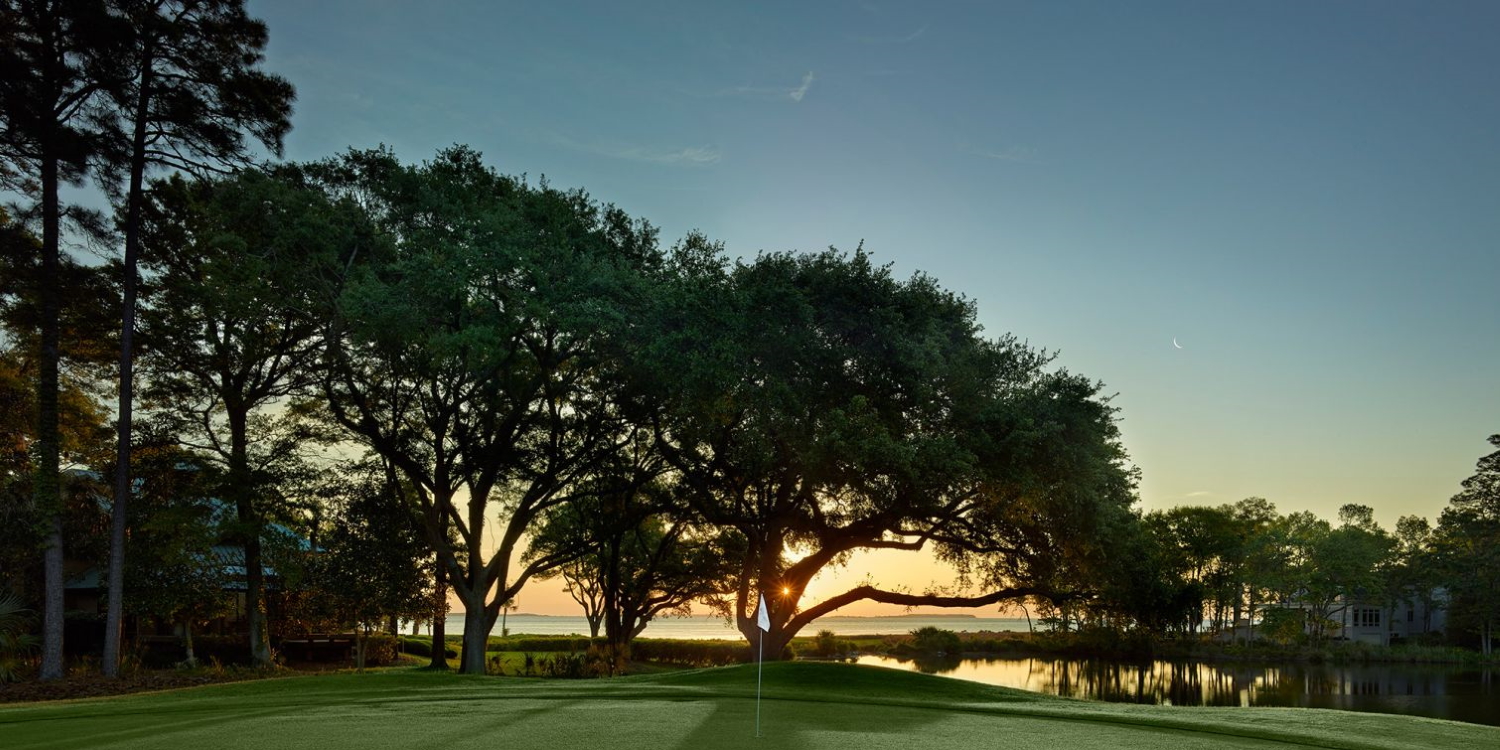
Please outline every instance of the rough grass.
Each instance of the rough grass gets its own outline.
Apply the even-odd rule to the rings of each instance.
[[[496,747],[597,750],[602,747],[671,748],[944,749],[1007,747],[1081,750],[1122,747],[1223,748],[1500,748],[1500,728],[1410,717],[1306,709],[1180,708],[1082,702],[905,672],[827,663],[775,663],[764,666],[763,738],[755,738],[755,665],[585,681],[545,681],[461,676],[406,670],[277,679],[116,698],[0,708],[0,744],[7,749],[210,747],[227,748],[491,749]]]

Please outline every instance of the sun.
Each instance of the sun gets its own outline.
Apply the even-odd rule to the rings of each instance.
[[[791,593],[791,588],[788,586],[782,586],[781,592],[783,596],[789,596]]]

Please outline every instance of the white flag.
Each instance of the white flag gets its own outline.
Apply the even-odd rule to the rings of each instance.
[[[757,624],[762,631],[769,631],[770,623],[768,612],[764,596],[761,594],[757,614]]]

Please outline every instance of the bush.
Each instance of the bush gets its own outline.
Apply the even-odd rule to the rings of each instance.
[[[857,646],[851,641],[838,638],[832,631],[822,630],[817,633],[813,640],[809,651],[810,655],[822,658],[838,658],[855,651]]]
[[[397,638],[387,633],[371,634],[366,640],[365,651],[365,666],[385,666],[395,662],[397,653]]]
[[[1272,608],[1264,611],[1262,624],[1260,630],[1261,635],[1271,641],[1282,644],[1290,644],[1301,643],[1307,640],[1305,633],[1308,617],[1304,610],[1288,608]]]
[[[956,654],[962,652],[962,641],[959,635],[955,632],[938,628],[933,626],[927,626],[911,632],[913,638],[911,646],[916,652],[926,654]]]
[[[591,646],[604,643],[604,638],[592,639],[585,637],[567,635],[569,636],[524,636],[490,637],[487,646],[488,651],[581,652],[586,652]]]
[[[404,637],[403,642],[403,648],[405,653],[424,658],[430,658],[433,650],[430,638],[424,638]],[[458,651],[450,646],[445,648],[445,657],[450,658],[457,658]]]
[[[676,664],[695,667],[708,666],[718,666],[748,662],[753,660],[751,648],[745,642],[731,641],[684,640],[643,640],[632,642],[631,653],[634,660]]]

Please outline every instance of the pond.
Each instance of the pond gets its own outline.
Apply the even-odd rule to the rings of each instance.
[[[880,656],[859,656],[857,663],[909,670],[1056,695],[1107,701],[1193,706],[1280,706],[1324,708],[1424,716],[1500,726],[1500,670],[1442,665],[1383,664],[1365,665],[1271,665],[1166,661],[1131,663],[1096,660],[1038,658],[943,658],[914,660]]]

